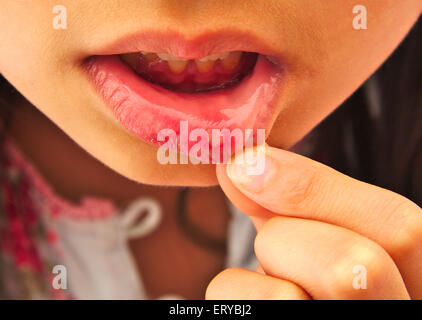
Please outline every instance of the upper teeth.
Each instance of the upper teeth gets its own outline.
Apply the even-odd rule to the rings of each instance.
[[[209,55],[198,60],[202,62],[212,61],[216,61],[219,59],[221,60],[226,58],[229,54],[229,52],[225,52],[227,53],[218,53]],[[157,53],[157,55],[160,59],[168,61],[186,61],[189,59],[185,59],[174,56],[170,54],[164,53]],[[142,52],[143,55],[147,54],[147,52]]]
[[[238,64],[242,56],[242,51],[233,51],[229,52],[212,54],[202,58],[193,60],[198,70],[202,73],[209,72],[213,67],[216,61],[220,60],[222,65],[224,69],[229,70],[233,70]],[[190,60],[177,57],[170,54],[164,53],[154,53],[141,51],[141,53],[148,62],[155,62],[160,59],[166,61],[171,71],[178,73],[183,72],[186,68]]]
[[[215,61],[219,59],[221,60],[227,58],[227,57],[229,54],[229,52],[225,52],[227,53],[220,53],[212,54],[203,58],[202,58],[198,60],[202,62],[211,61]]]
[[[169,54],[163,53],[157,53],[157,55],[160,59],[168,61],[182,61],[187,59],[185,59],[179,58]]]

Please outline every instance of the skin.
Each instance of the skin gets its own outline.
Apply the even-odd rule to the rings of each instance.
[[[203,1],[75,0],[62,2],[68,9],[68,30],[55,30],[52,26],[54,1],[3,0],[0,15],[0,71],[28,100],[36,109],[26,104],[25,111],[17,112],[12,131],[15,139],[59,191],[72,199],[78,199],[84,194],[99,194],[123,202],[143,193],[161,194],[158,190],[137,184],[207,186],[219,184],[228,197],[243,211],[252,216],[259,232],[255,249],[262,268],[259,274],[237,269],[227,270],[213,280],[207,291],[207,298],[246,298],[244,285],[257,283],[253,298],[422,298],[421,254],[421,233],[420,208],[397,194],[353,180],[330,169],[281,150],[290,148],[347,98],[387,59],[417,20],[422,10],[422,0],[363,0],[358,3],[367,7],[368,15],[368,30],[352,29],[353,9],[357,2],[350,0],[336,1],[314,0],[291,1],[267,0],[246,1],[242,0]],[[176,29],[190,39],[207,30],[237,28],[262,39],[285,62],[286,72],[283,91],[277,103],[277,118],[271,129],[268,142],[275,165],[271,173],[281,179],[271,179],[270,187],[250,193],[227,175],[225,166],[162,166],[156,160],[156,149],[135,138],[120,126],[91,86],[81,63],[106,45],[127,35],[156,27],[161,30]],[[369,269],[368,290],[354,290],[350,284],[352,275],[349,268],[360,263]],[[60,164],[46,153],[68,154]],[[78,173],[60,169],[67,164],[78,163]],[[361,202],[351,203],[346,195],[351,193]],[[287,167],[294,171],[285,184]],[[222,279],[229,279],[233,284],[228,289]],[[340,244],[332,250],[327,250],[332,243]]]
[[[217,169],[219,181],[224,191],[239,209],[251,216],[258,232],[255,242],[255,252],[260,263],[260,270],[265,276],[240,269],[227,269],[214,278],[207,289],[207,298],[256,299],[280,298],[289,299],[304,299],[304,293],[315,299],[422,299],[422,249],[422,210],[415,204],[398,194],[351,178],[315,161],[284,150],[268,147],[265,153],[269,163],[263,175],[253,176],[245,180],[245,165],[220,165]],[[353,286],[355,265],[366,268],[367,286],[366,290],[356,290]],[[257,288],[248,293],[247,286]]]

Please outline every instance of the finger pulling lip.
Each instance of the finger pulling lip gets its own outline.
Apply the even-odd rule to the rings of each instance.
[[[92,56],[86,60],[86,69],[94,86],[114,115],[124,128],[143,141],[156,146],[163,144],[159,137],[163,130],[174,132],[180,149],[181,122],[187,122],[189,133],[198,128],[204,130],[211,136],[211,131],[215,129],[226,129],[230,132],[236,129],[268,129],[275,117],[276,100],[281,88],[283,69],[279,63],[274,63],[274,59],[269,59],[259,51],[263,48],[250,39],[231,33],[223,34],[208,34],[189,41],[179,36],[170,37],[166,34],[150,33],[135,37],[128,37],[103,50],[97,55]],[[207,92],[191,93],[172,91],[143,79],[124,63],[117,54],[132,52],[145,51],[170,54],[185,59],[200,59],[211,54],[231,51],[246,50],[260,53],[253,71],[234,87]],[[220,142],[207,141],[209,149],[220,148]],[[197,142],[188,140],[189,148]]]

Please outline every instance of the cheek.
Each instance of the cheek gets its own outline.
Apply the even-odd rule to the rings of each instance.
[[[352,12],[356,2],[331,2],[318,9],[319,16],[317,20],[313,20],[314,26],[319,26],[313,31],[319,40],[312,49],[305,44],[300,53],[302,59],[299,63],[306,62],[301,68],[300,64],[288,74],[284,91],[279,107],[280,113],[271,131],[268,143],[274,146],[285,148],[291,147],[345,100],[383,63],[399,44],[411,28],[417,19],[421,10],[421,5],[420,1],[395,2],[397,1],[377,2],[367,0],[359,2],[366,7],[367,15],[367,30],[356,30],[353,26],[353,19],[358,15]]]
[[[59,35],[54,33],[52,25],[52,20],[53,16],[52,11],[53,6],[49,6],[50,1],[42,2],[19,1],[3,0],[0,12],[0,72],[23,94],[30,97],[34,94],[45,92],[47,87],[51,87],[51,78],[49,74],[57,72],[54,60],[62,45]]]

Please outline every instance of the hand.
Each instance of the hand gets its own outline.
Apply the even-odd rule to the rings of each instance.
[[[246,165],[229,164],[217,166],[217,175],[222,188],[237,208],[250,216],[258,232],[255,242],[255,252],[261,268],[256,272],[236,268],[226,269],[214,278],[207,288],[206,299],[418,299],[422,299],[422,210],[415,204],[399,194],[353,179],[317,162],[296,154],[266,146],[265,172],[258,176],[246,175]],[[358,276],[362,277],[356,282]]]

